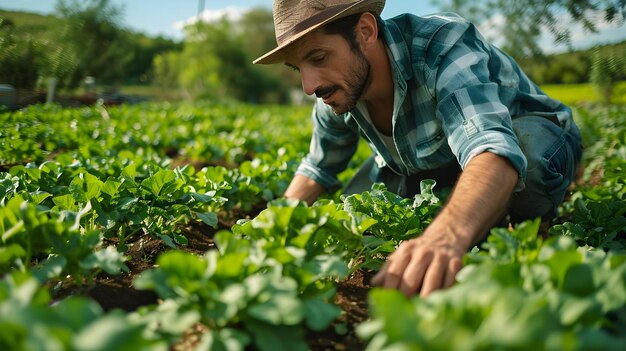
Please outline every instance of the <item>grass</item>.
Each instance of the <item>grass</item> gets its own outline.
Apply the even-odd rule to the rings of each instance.
[[[36,35],[44,34],[48,29],[54,27],[58,21],[56,17],[48,15],[18,11],[11,11],[0,9],[0,19],[8,20],[18,27],[22,33],[29,33]]]
[[[135,95],[146,96],[156,101],[170,101],[174,102],[183,100],[183,95],[181,89],[177,88],[168,89],[166,88],[154,85],[125,85],[120,88],[120,93],[130,95]]]
[[[546,94],[568,105],[577,105],[587,103],[596,103],[601,102],[601,99],[593,86],[589,83],[585,83],[581,84],[570,84],[548,85],[542,85],[541,88]],[[613,92],[612,103],[617,104],[626,104],[626,81],[617,82]]]
[[[546,94],[568,105],[573,106],[590,103],[600,103],[601,100],[594,87],[589,83],[583,83],[581,84],[569,84],[547,85],[542,85],[541,88]],[[151,85],[124,85],[119,89],[122,94],[147,96],[156,101],[179,101],[183,99],[183,95],[180,89],[165,89],[167,88]],[[626,81],[621,81],[616,84],[613,94],[612,103],[617,104],[626,104]]]

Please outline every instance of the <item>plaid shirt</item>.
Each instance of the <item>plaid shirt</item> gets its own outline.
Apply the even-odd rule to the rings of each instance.
[[[296,172],[312,179],[331,191],[341,186],[336,175],[344,170],[357,148],[359,136],[363,136],[375,153],[378,166],[370,176],[376,181],[382,167],[387,166],[397,174],[407,175],[438,168],[456,161],[464,168],[473,157],[486,151],[505,157],[519,173],[518,190],[522,188],[526,172],[527,161],[520,148],[512,126],[512,118],[528,114],[545,116],[565,127],[572,122],[571,110],[561,103],[546,96],[521,70],[514,60],[486,41],[472,24],[454,14],[446,13],[422,17],[406,14],[379,22],[379,32],[387,45],[395,88],[393,112],[393,137],[401,162],[395,161],[372,124],[357,109],[338,116],[320,99],[316,101],[313,112],[313,134],[309,152]]]

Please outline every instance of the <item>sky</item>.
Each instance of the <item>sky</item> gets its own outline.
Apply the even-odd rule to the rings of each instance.
[[[197,16],[199,8],[199,0],[111,0],[114,5],[123,7],[123,25],[128,28],[151,35],[161,35],[174,39],[183,39],[182,25]],[[607,25],[600,24],[601,31],[597,34],[583,32],[580,28],[572,27],[572,40],[574,48],[588,48],[596,44],[607,43],[626,40],[626,25],[618,26],[614,24]],[[271,9],[274,0],[204,0],[205,18],[211,18],[224,13],[237,13],[250,8],[262,6]],[[381,17],[388,18],[406,12],[422,15],[437,12],[438,8],[431,4],[431,0],[387,0]],[[57,0],[0,0],[0,9],[13,10],[20,10],[48,14],[53,12]],[[540,43],[545,52],[552,52],[565,51],[565,47],[555,46],[552,40],[548,37],[543,37]],[[484,26],[480,28],[488,36],[498,36],[494,33],[491,33],[488,27]]]

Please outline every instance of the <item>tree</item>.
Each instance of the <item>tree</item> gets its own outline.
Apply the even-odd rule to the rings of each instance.
[[[127,34],[122,29],[120,22],[122,10],[111,4],[111,0],[88,0],[84,1],[72,0],[58,0],[56,10],[62,21],[59,37],[63,45],[63,49],[56,61],[60,63],[59,68],[65,67],[66,72],[58,72],[53,66],[50,73],[64,78],[62,82],[68,87],[75,87],[87,76],[94,76],[101,83],[117,83],[124,77],[125,67],[132,59],[133,51]]]
[[[504,40],[503,49],[517,58],[541,55],[542,51],[537,43],[537,39],[545,28],[550,32],[557,43],[571,45],[571,24],[581,24],[586,31],[597,32],[597,26],[601,20],[610,23],[623,23],[626,16],[626,0],[529,0],[525,1],[513,0],[448,0],[443,6],[445,10],[455,11],[477,23],[484,23],[489,20],[500,23],[497,29]],[[493,21],[497,18],[503,21]]]
[[[0,19],[0,83],[7,83],[19,89],[31,89],[35,86],[39,73],[39,69],[37,64],[38,52],[36,45],[31,38],[25,40],[18,37],[15,26],[12,21],[4,19]]]
[[[228,98],[251,102],[283,102],[287,100],[289,87],[282,82],[278,74],[263,67],[252,65],[252,60],[259,55],[250,50],[269,50],[268,35],[272,37],[272,45],[275,45],[273,30],[267,31],[272,25],[271,13],[263,15],[258,9],[249,16],[245,15],[241,21],[234,21],[226,18],[210,23],[199,22],[186,27],[184,46],[180,53],[171,53],[159,55],[155,62],[156,79],[161,83],[175,84],[183,89],[185,95],[190,99],[217,98]]]
[[[162,53],[173,51],[182,51],[182,44],[166,38],[159,36],[153,38],[140,33],[127,33],[129,40],[132,44],[132,55],[133,59],[124,66],[124,83],[141,84],[152,82],[153,78],[153,63],[156,56]]]
[[[244,42],[251,59],[256,58],[273,49],[276,45],[275,33],[272,12],[264,8],[253,8],[245,14],[240,21],[240,26]],[[301,91],[301,84],[299,74],[293,70],[289,69],[282,65],[257,65],[255,69],[267,76],[274,77],[279,80],[279,86],[286,90],[292,90]],[[283,91],[276,91],[279,95],[286,93]],[[270,84],[270,90],[272,89]]]
[[[245,43],[247,50],[251,56],[255,57],[255,58],[273,49],[276,45],[274,26],[272,12],[264,8],[253,8],[244,14],[240,20],[238,26],[241,30],[242,39]]]
[[[595,48],[592,57],[592,67],[590,75],[590,79],[602,101],[607,104],[611,103],[611,100],[615,84],[619,76],[623,74],[624,68],[626,61],[623,56],[612,51],[608,53],[602,53],[599,48]]]

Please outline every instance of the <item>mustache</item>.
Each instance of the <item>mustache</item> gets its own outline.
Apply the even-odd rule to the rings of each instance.
[[[330,86],[326,87],[323,87],[316,89],[314,93],[318,98],[321,97],[325,96],[329,94],[335,90],[338,90],[339,87],[337,86]]]

